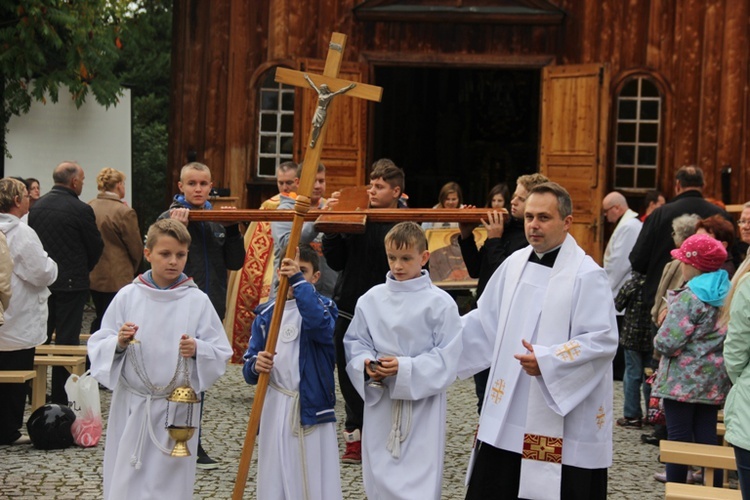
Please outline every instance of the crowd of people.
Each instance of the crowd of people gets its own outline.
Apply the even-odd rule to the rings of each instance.
[[[85,178],[82,166],[66,161],[54,168],[52,189],[41,197],[38,179],[0,178],[0,370],[32,370],[35,348],[44,343],[79,345],[84,307],[91,299],[96,313],[88,343],[92,375],[112,392],[103,471],[104,497],[190,496],[197,468],[216,468],[219,462],[204,450],[201,433],[206,391],[223,373],[230,358],[243,363],[243,376],[250,385],[267,375],[270,389],[260,425],[257,482],[258,498],[341,498],[340,462],[360,464],[367,498],[441,498],[447,388],[458,378],[474,377],[480,419],[468,472],[466,498],[606,499],[613,426],[638,429],[657,423],[642,439],[649,444],[663,439],[717,444],[717,414],[724,407],[727,439],[735,448],[741,489],[750,497],[750,382],[744,373],[750,359],[748,261],[740,257],[732,217],[718,204],[703,198],[703,173],[697,166],[679,168],[670,202],[657,191],[647,193],[641,214],[630,208],[626,196],[615,190],[602,199],[601,210],[611,229],[601,268],[572,238],[573,202],[565,188],[538,173],[517,178],[512,196],[506,183],[490,189],[480,227],[487,237],[477,245],[474,224],[367,223],[362,234],[321,233],[310,222],[303,225],[299,247],[288,253],[292,224],[287,222],[241,224],[190,220],[191,210],[210,210],[213,182],[209,167],[196,161],[183,166],[173,204],[148,229],[144,244],[135,212],[125,202],[125,174],[109,167],[97,174],[98,196],[87,204],[79,199]],[[453,297],[435,285],[430,272],[429,230],[452,229],[469,275],[476,280],[474,307],[462,316]],[[372,165],[368,190],[369,209],[405,208],[405,173],[389,159],[380,159]],[[31,440],[21,432],[27,392],[26,384],[0,384],[6,405],[0,412],[0,444],[25,444]],[[294,207],[301,167],[289,161],[277,166],[278,193],[261,207],[270,210]],[[188,439],[198,457],[168,457],[170,437],[164,423],[186,417],[198,431]],[[199,414],[179,415],[167,400],[183,373],[199,396]],[[337,191],[326,200],[326,169],[321,163],[315,175],[311,207],[335,207],[342,197]],[[459,184],[450,181],[441,188],[435,209],[467,207]],[[334,412],[336,375],[345,406],[344,453],[340,457]],[[700,475],[681,465],[670,464],[655,478],[671,482],[699,481]],[[54,368],[49,402],[66,405],[66,370]],[[624,408],[612,408],[618,347],[623,360]],[[266,345],[274,308],[285,308],[277,344],[271,352]],[[750,202],[739,217],[739,241],[750,244]],[[285,297],[277,296],[279,276],[290,284]]]

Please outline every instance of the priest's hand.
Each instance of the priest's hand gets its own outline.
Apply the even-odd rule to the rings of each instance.
[[[516,354],[514,356],[520,363],[524,371],[531,376],[540,376],[541,372],[534,352],[533,345],[525,340],[522,340],[522,344],[529,352],[526,354]]]
[[[258,353],[255,363],[254,369],[256,373],[269,373],[273,367],[273,362],[274,354],[267,351],[262,351]]]
[[[191,337],[186,334],[183,334],[180,340],[179,347],[180,355],[186,358],[191,358],[195,356],[197,348],[195,339]]]

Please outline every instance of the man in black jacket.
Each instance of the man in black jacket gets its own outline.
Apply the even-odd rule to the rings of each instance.
[[[669,202],[657,208],[646,218],[638,238],[629,256],[633,272],[645,275],[642,296],[643,303],[647,309],[653,307],[657,290],[665,265],[672,259],[670,251],[675,248],[672,233],[672,222],[675,218],[685,214],[696,214],[703,219],[715,214],[720,214],[730,220],[726,212],[703,198],[704,178],[702,170],[696,166],[683,166],[676,172],[675,189],[676,196]],[[653,434],[644,434],[640,437],[644,443],[658,444],[659,440],[666,438],[666,431],[662,426],[656,425]],[[657,331],[656,325],[652,325],[652,335]]]
[[[100,258],[104,247],[92,207],[78,199],[82,191],[85,171],[76,162],[61,162],[53,172],[54,187],[34,204],[29,213],[29,224],[37,233],[45,250],[58,266],[58,279],[49,287],[47,333],[49,342],[54,331],[57,345],[79,345],[84,307],[89,298],[89,274]],[[69,374],[64,367],[53,367],[51,391],[51,402],[67,405],[68,401],[64,386]]]
[[[704,186],[704,178],[702,170],[696,166],[683,166],[676,172],[675,190],[676,196],[666,204],[656,209],[646,220],[631,252],[629,257],[633,271],[645,275],[644,294],[644,303],[653,305],[658,286],[664,267],[671,259],[670,251],[675,248],[672,236],[672,222],[676,217],[686,214],[697,214],[702,218],[706,218],[716,214],[720,214],[727,219],[731,220],[726,212],[716,205],[704,199],[702,193]]]

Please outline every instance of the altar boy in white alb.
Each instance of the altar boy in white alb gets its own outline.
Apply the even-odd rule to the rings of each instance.
[[[467,499],[523,498],[536,499],[606,499],[607,469],[612,463],[612,403],[613,395],[611,363],[617,348],[618,339],[613,302],[606,274],[576,243],[568,233],[572,220],[572,204],[567,190],[552,182],[533,187],[527,199],[524,216],[526,237],[531,245],[512,254],[490,279],[476,309],[463,317],[463,352],[458,376],[467,377],[490,366],[490,373],[468,480]]]
[[[422,269],[429,257],[425,235],[420,226],[412,222],[402,222],[391,229],[384,239],[390,269],[385,283],[372,288],[358,300],[353,319],[344,337],[348,375],[365,402],[362,435],[362,466],[364,487],[369,500],[402,498],[423,499],[439,499],[441,495],[442,474],[445,443],[446,389],[456,378],[457,364],[461,351],[460,329],[461,323],[456,304],[448,294],[432,284],[428,272]],[[382,386],[373,386],[372,382],[380,382]]]
[[[232,351],[220,320],[208,297],[183,273],[191,237],[184,224],[174,219],[162,219],[149,228],[144,256],[151,265],[151,269],[120,290],[104,315],[100,330],[94,333],[88,343],[92,374],[100,383],[113,390],[104,456],[104,499],[192,499],[196,468],[195,456],[173,457],[170,453],[175,443],[168,434],[166,425],[188,425],[197,427],[187,446],[192,454],[197,449],[200,421],[196,407],[192,422],[187,422],[185,404],[168,403],[167,398],[176,387],[184,384],[184,375],[179,368],[187,365],[190,386],[196,391],[204,391],[224,373]]]

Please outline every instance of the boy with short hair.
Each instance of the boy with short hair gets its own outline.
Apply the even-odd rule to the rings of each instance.
[[[245,253],[242,236],[237,222],[223,224],[209,221],[193,222],[189,221],[189,211],[199,209],[207,210],[212,208],[209,198],[213,184],[210,168],[203,163],[191,162],[182,167],[178,186],[181,193],[175,196],[169,210],[160,215],[159,219],[170,218],[182,222],[188,229],[192,238],[188,260],[184,270],[210,298],[219,316],[223,319],[226,308],[227,270],[236,270],[241,268],[244,262]]]
[[[367,223],[363,234],[325,234],[322,241],[324,255],[330,268],[340,272],[336,285],[333,298],[339,308],[339,314],[334,333],[334,337],[339,385],[345,404],[346,418],[344,428],[344,436],[346,449],[341,461],[347,463],[361,463],[361,431],[363,415],[363,401],[346,374],[346,361],[343,344],[344,336],[351,320],[357,300],[372,287],[383,283],[388,269],[388,263],[383,245],[384,238],[395,223]],[[370,175],[369,206],[374,209],[402,207],[401,197],[404,191],[405,173],[389,159],[380,159],[375,162]],[[334,192],[327,206],[333,206],[338,200],[338,194]]]
[[[185,362],[190,373],[190,384],[197,391],[204,391],[224,373],[231,351],[223,326],[209,299],[183,271],[187,258],[190,236],[184,225],[176,220],[164,219],[158,221],[149,228],[144,256],[151,265],[151,270],[141,275],[118,292],[103,318],[101,329],[93,334],[88,343],[92,374],[100,383],[113,390],[107,430],[104,463],[104,499],[157,497],[172,498],[192,498],[196,469],[194,456],[180,458],[168,456],[173,444],[164,425],[170,416],[178,426],[177,408],[166,399],[182,380],[178,371],[179,365]],[[199,432],[195,433],[188,443],[189,450],[196,450]],[[200,428],[199,417],[195,415],[189,425]]]
[[[440,498],[445,440],[446,391],[456,377],[459,356],[462,350],[461,321],[456,304],[449,294],[432,284],[428,271],[422,269],[429,259],[426,236],[420,226],[412,222],[402,222],[393,227],[384,240],[390,269],[385,283],[374,287],[358,300],[353,319],[344,339],[348,374],[365,403],[362,456],[364,486],[368,498]],[[369,381],[382,383],[381,388]]]
[[[260,373],[270,373],[269,390],[265,401],[264,416],[260,421],[257,485],[256,498],[295,499],[342,499],[334,410],[335,400],[333,328],[338,314],[336,306],[330,299],[319,294],[314,287],[320,276],[318,254],[308,245],[300,245],[295,259],[283,258],[278,273],[288,278],[290,284],[275,353],[265,351],[266,339],[273,313],[275,302],[264,303],[257,309],[243,369],[245,380],[250,384],[257,384]]]
[[[190,162],[182,167],[178,184],[181,193],[175,196],[170,209],[159,216],[160,219],[169,218],[182,222],[188,229],[191,239],[188,257],[185,267],[185,273],[193,279],[200,289],[208,295],[220,319],[224,319],[226,308],[228,271],[240,269],[244,263],[245,253],[242,236],[237,222],[229,223],[220,223],[208,221],[189,221],[189,210],[203,209],[208,210],[213,207],[208,200],[213,186],[211,171],[207,165],[197,162]],[[203,448],[200,435],[197,456],[197,467],[201,469],[214,469],[219,466],[218,461],[210,457]],[[202,392],[200,414],[203,415],[204,395]]]

